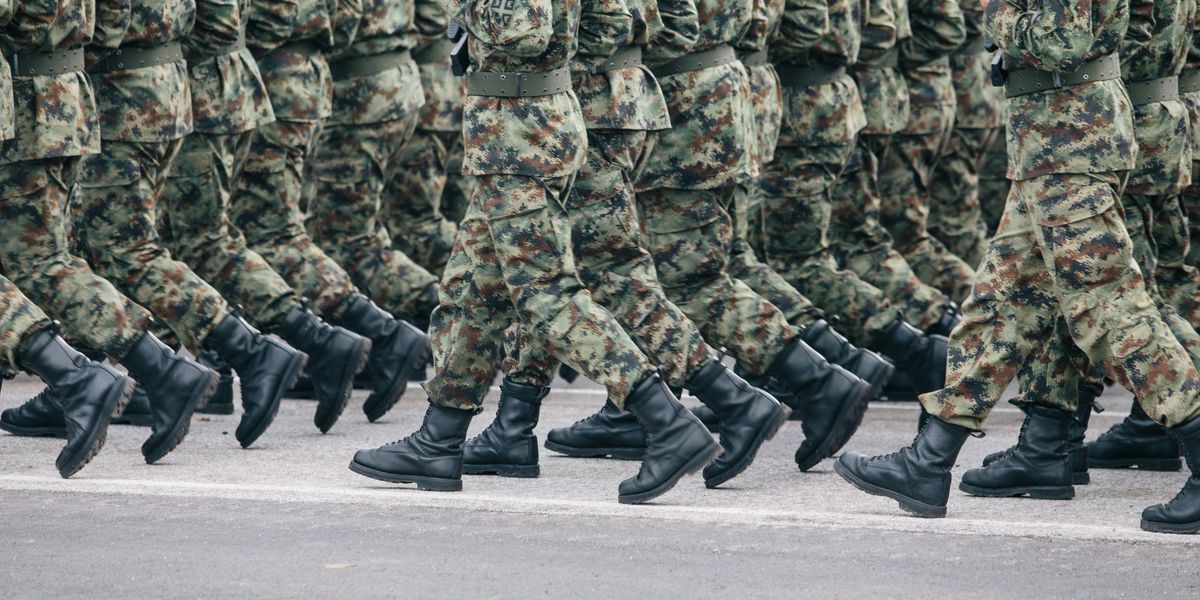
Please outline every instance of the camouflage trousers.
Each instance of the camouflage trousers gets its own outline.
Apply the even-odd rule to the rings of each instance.
[[[743,283],[782,312],[788,323],[798,328],[804,328],[825,317],[825,313],[764,261],[765,251],[763,208],[763,191],[760,179],[756,179],[735,188],[733,196],[733,207],[730,214],[732,220],[733,236],[728,266],[729,275],[734,279]]]
[[[305,227],[301,204],[305,163],[311,158],[320,128],[319,122],[278,121],[260,126],[254,131],[241,176],[236,184],[230,206],[230,215],[234,224],[246,237],[250,247],[258,253],[303,297],[309,300],[313,308],[328,320],[337,320],[351,302],[361,295],[345,270],[312,241]]]
[[[931,237],[943,243],[948,251],[959,257],[969,265],[978,265],[985,251],[988,235],[980,203],[980,172],[989,152],[999,133],[998,129],[970,129],[955,127],[951,132],[948,144],[933,170],[932,185],[929,191],[930,208],[927,226]]]
[[[638,194],[638,205],[646,247],[652,254],[659,280],[668,298],[698,326],[705,340],[728,351],[751,373],[763,373],[780,353],[799,333],[782,312],[745,283],[732,277],[728,269],[733,241],[733,223],[730,212],[736,185],[711,190],[663,189],[646,190]]]
[[[680,387],[716,355],[704,341],[698,328],[668,299],[658,280],[652,256],[640,244],[639,223],[632,177],[653,146],[654,135],[643,131],[589,130],[587,161],[577,174],[566,207],[571,229],[571,241],[580,279],[595,300],[611,313],[639,347],[662,371],[670,385]],[[521,343],[517,367],[509,373],[509,378],[520,383],[542,386],[549,385],[558,363],[542,348]]]
[[[863,281],[878,288],[901,313],[905,320],[921,328],[931,327],[940,319],[950,301],[944,293],[921,280],[904,257],[895,248],[890,234],[880,221],[881,203],[878,187],[879,156],[885,155],[890,145],[890,135],[859,135],[849,162],[833,186],[829,237],[834,256],[842,267],[858,275]]]
[[[479,406],[492,382],[501,356],[504,331],[518,321],[523,328],[525,348],[544,348],[551,356],[606,387],[610,399],[621,408],[634,385],[655,369],[614,318],[591,297],[578,278],[571,247],[570,225],[563,205],[571,186],[571,178],[542,178],[508,175],[479,176],[475,195],[461,226],[443,277],[440,303],[430,320],[436,375],[424,385],[432,404],[471,410]]]
[[[892,235],[895,247],[907,260],[913,270],[922,280],[950,296],[952,300],[961,301],[969,292],[975,271],[928,232],[927,225],[929,217],[934,168],[949,140],[954,113],[954,106],[913,106],[910,122],[939,123],[942,127],[929,132],[893,134],[891,147],[880,163],[879,188],[882,204],[881,221]],[[920,116],[916,113],[940,111],[940,115]]]
[[[1156,278],[1165,299],[1173,305],[1193,326],[1200,327],[1200,253],[1197,249],[1200,244],[1192,244],[1191,240],[1200,235],[1200,162],[1192,161],[1192,184],[1180,194],[1167,200],[1158,214],[1155,230],[1159,254],[1158,269]]]
[[[230,220],[229,205],[233,186],[247,151],[252,133],[220,134],[194,132],[185,138],[163,190],[160,232],[173,255],[194,269],[196,273],[215,286],[226,298],[236,301],[251,322],[267,331],[272,331],[300,300],[292,289],[271,267],[264,258],[249,248],[244,235]]]
[[[834,149],[824,148],[820,155],[842,157],[842,163],[814,163],[810,158],[811,147],[777,147],[775,160],[767,166],[763,177],[765,257],[769,266],[808,297],[816,306],[828,313],[844,316],[844,333],[856,344],[869,345],[876,335],[895,319],[896,309],[880,289],[864,281],[855,273],[839,266],[831,246],[830,233],[833,205],[832,189],[851,151],[852,146],[840,146]]]
[[[423,306],[421,294],[438,283],[434,276],[392,245],[392,238],[381,216],[385,188],[393,179],[401,150],[412,137],[416,123],[416,113],[403,118],[371,124],[326,124],[320,137],[313,168],[315,192],[308,205],[306,225],[311,238],[349,273],[355,284],[377,303],[396,316],[410,320],[424,321],[432,307]]]
[[[920,397],[925,409],[945,421],[978,430],[1001,394],[1021,366],[1050,339],[1060,316],[1073,343],[1091,364],[1105,364],[1116,380],[1140,399],[1150,417],[1169,427],[1200,414],[1200,374],[1158,310],[1137,267],[1134,245],[1122,219],[1119,195],[1123,177],[1115,173],[1049,175],[1013,183],[1001,224],[987,251],[971,293],[962,309],[964,320],[950,336],[946,387]]]
[[[79,159],[73,157],[0,164],[0,267],[4,274],[54,319],[61,321],[70,337],[86,347],[100,351],[115,359],[123,358],[149,327],[150,313],[117,290],[110,282],[96,274],[84,260],[70,253],[68,202],[78,174]]]
[[[1007,144],[1004,125],[997,129],[997,140],[989,147],[980,170],[979,179],[979,200],[982,218],[987,231],[987,237],[990,238],[998,228],[1009,191],[1010,183],[1006,176],[1007,166]]]
[[[451,132],[427,131],[418,128],[397,156],[395,172],[385,189],[381,217],[386,230],[391,234],[393,246],[430,272],[440,276],[452,249],[455,235],[471,195],[472,177],[462,174],[463,142],[461,131]]]
[[[103,141],[102,153],[85,156],[82,163],[77,205],[73,210],[76,242],[91,265],[126,294],[149,310],[177,336],[180,343],[194,353],[201,349],[207,337],[232,311],[220,293],[197,275],[186,265],[174,259],[160,241],[158,233],[158,201],[168,172],[183,140],[169,142],[135,142]]]
[[[0,275],[0,378],[6,378],[14,375],[19,368],[18,357],[24,344],[31,336],[52,326],[50,319],[35,305],[9,280]]]

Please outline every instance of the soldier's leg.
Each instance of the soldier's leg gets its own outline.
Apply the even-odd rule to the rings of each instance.
[[[404,318],[423,322],[436,304],[436,278],[392,246],[392,240],[380,216],[385,185],[398,167],[394,162],[400,150],[412,135],[416,124],[416,114],[405,117],[380,123],[362,124],[327,124],[322,133],[314,162],[315,194],[308,207],[306,225],[314,242],[324,248],[351,276],[356,285],[388,310]]]
[[[462,144],[453,137],[461,138],[461,133],[451,134],[417,129],[398,156],[394,175],[385,187],[381,214],[386,230],[391,233],[393,246],[431,272],[440,276],[452,250],[458,221],[453,222],[442,213],[443,198],[452,193],[447,184],[452,175],[449,171],[449,145]],[[461,147],[458,158],[461,164]]]
[[[445,191],[441,201],[441,213],[453,224],[459,223],[464,217],[468,206],[477,186],[477,181],[474,176],[463,174],[462,167],[464,156],[464,148],[462,135],[455,132],[452,136],[452,143],[443,143],[448,148],[447,169],[449,175]]]
[[[930,213],[928,227],[930,236],[943,243],[948,251],[958,256],[971,266],[979,264],[986,246],[987,234],[981,211],[979,181],[981,167],[998,134],[998,129],[969,129],[954,127],[945,150],[933,171],[933,184],[929,190]]]
[[[6,378],[15,374],[19,369],[18,357],[24,345],[36,334],[51,327],[52,321],[35,305],[10,281],[0,275],[0,378]]]
[[[989,238],[996,230],[999,224],[1008,194],[1010,183],[1006,176],[1007,166],[1007,151],[1006,128],[1002,125],[998,130],[997,139],[993,142],[985,156],[980,170],[979,187],[979,198],[982,218]]]
[[[1165,300],[1173,305],[1178,312],[1194,326],[1200,326],[1200,268],[1187,262],[1193,244],[1190,237],[1191,220],[1184,212],[1182,201],[1193,185],[1180,194],[1160,197],[1155,213],[1155,238],[1158,251],[1157,269],[1155,279]]]

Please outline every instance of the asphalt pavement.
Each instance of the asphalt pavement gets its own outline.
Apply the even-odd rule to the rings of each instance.
[[[145,465],[138,450],[147,430],[113,425],[105,451],[73,479],[61,480],[53,467],[60,441],[0,435],[0,595],[6,598],[396,598],[913,598],[1200,598],[1200,536],[1149,535],[1137,527],[1142,507],[1172,498],[1186,474],[1092,470],[1092,485],[1078,486],[1075,500],[983,499],[952,491],[947,519],[927,520],[906,516],[892,501],[862,494],[838,478],[829,459],[809,473],[799,473],[791,457],[803,434],[792,421],[769,443],[746,473],[715,491],[693,476],[650,505],[626,506],[616,503],[617,484],[637,471],[637,462],[566,458],[542,449],[542,477],[528,480],[468,475],[460,493],[432,493],[363,478],[346,469],[354,450],[402,438],[417,427],[426,405],[415,386],[385,419],[370,425],[360,411],[366,393],[358,391],[338,426],[324,436],[312,425],[313,402],[286,400],[274,425],[251,450],[241,450],[233,436],[238,416],[196,416],[187,440],[158,465]],[[875,403],[848,449],[878,454],[895,450],[912,440],[917,414],[915,404]],[[584,418],[604,402],[603,390],[589,382],[569,386],[560,382],[544,405],[539,433]],[[1022,415],[1002,404],[989,420],[986,438],[968,440],[955,473],[977,465],[984,455],[1013,443]],[[1103,431],[1126,415],[1130,398],[1118,389],[1100,400],[1109,410],[1094,417],[1090,437]],[[40,383],[23,378],[5,384],[0,409],[17,405],[40,390]],[[488,425],[498,392],[494,389],[471,433]]]

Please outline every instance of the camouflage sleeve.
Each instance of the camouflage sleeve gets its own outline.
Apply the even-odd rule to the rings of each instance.
[[[816,44],[829,30],[829,16],[828,3],[823,0],[787,0],[781,22],[777,42],[781,46],[799,50],[806,49]]]
[[[424,37],[443,36],[446,30],[446,14],[441,3],[436,0],[415,0],[415,26],[418,33]]]
[[[263,55],[287,42],[298,24],[300,0],[252,0],[248,8],[247,21],[247,44],[257,55]]]
[[[353,42],[363,17],[364,9],[363,0],[337,0],[332,14],[333,44],[334,53],[348,48]]]
[[[872,64],[897,44],[897,26],[894,0],[869,0],[865,14],[862,30],[862,39],[859,56],[859,63]]]
[[[33,49],[46,38],[58,19],[59,12],[58,3],[54,0],[27,0],[19,3],[11,2],[15,13],[3,30],[3,37],[10,50],[24,50]]]
[[[132,0],[110,0],[97,3],[95,30],[90,46],[94,48],[115,49],[119,47],[132,21]]]
[[[578,35],[580,56],[608,57],[631,41],[633,31],[633,17],[624,0],[583,0]]]
[[[551,0],[448,0],[450,14],[478,40],[485,45],[514,57],[537,57],[546,51],[553,35],[553,9]]]
[[[1024,0],[993,0],[986,6],[985,34],[1009,56],[1031,67],[1058,72],[1073,72],[1083,65],[1095,40],[1092,24],[1092,0],[1041,0],[1030,8]]]
[[[900,42],[900,53],[902,65],[909,68],[926,64],[950,54],[963,44],[966,35],[964,17],[957,0],[911,0],[909,4],[909,13],[912,32],[912,36]]]
[[[960,7],[962,13],[963,13],[966,30],[966,36],[968,40],[976,38],[982,35],[982,28],[983,10],[981,0],[960,0]]]
[[[1156,28],[1156,20],[1155,11],[1157,3],[1153,0],[1129,0],[1129,22],[1128,27],[1119,47],[1119,51],[1124,63],[1126,58],[1137,56],[1140,50],[1152,42],[1152,37]]]
[[[0,28],[7,24],[12,18],[15,11],[15,6],[13,0],[0,0]]]
[[[698,42],[700,37],[698,9],[694,0],[658,0],[658,7],[664,28],[653,42],[647,52],[650,64],[661,64],[688,54]]]
[[[185,42],[190,50],[209,55],[213,54],[235,43],[239,37],[241,16],[238,0],[196,0],[196,15],[194,27]]]

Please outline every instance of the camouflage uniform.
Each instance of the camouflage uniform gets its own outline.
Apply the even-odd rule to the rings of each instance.
[[[974,274],[974,270],[929,234],[927,227],[933,169],[948,142],[954,119],[956,102],[948,57],[965,39],[965,21],[956,0],[909,0],[908,13],[913,35],[900,43],[900,64],[910,94],[910,117],[904,128],[893,137],[891,145],[880,166],[879,187],[882,200],[882,222],[893,236],[896,249],[901,252],[919,277],[957,301],[967,296]]]
[[[66,207],[76,176],[80,155],[99,151],[100,140],[90,79],[81,70],[54,75],[16,75],[13,79],[15,137],[0,145],[0,214],[4,229],[0,233],[0,269],[53,318],[63,321],[72,336],[83,345],[115,358],[122,358],[146,331],[151,315],[117,291],[110,283],[94,274],[85,261],[69,253]],[[14,16],[0,36],[5,54],[80,50],[90,41],[95,24],[93,3],[87,0],[28,0],[20,3]],[[43,106],[55,106],[53,111],[34,111]]]
[[[925,328],[935,324],[950,305],[949,297],[917,277],[905,258],[895,249],[891,236],[880,221],[879,164],[891,144],[891,136],[902,129],[909,119],[909,97],[905,80],[898,68],[899,44],[911,36],[905,0],[871,0],[868,4],[857,61],[852,66],[852,72],[863,108],[866,124],[857,137],[849,158],[833,186],[829,230],[829,243],[835,259],[844,268],[858,275],[861,280],[879,289],[889,301],[901,309],[907,320]]]
[[[250,320],[263,329],[273,330],[292,307],[300,302],[296,294],[262,257],[248,248],[244,235],[230,221],[228,211],[233,186],[253,130],[275,118],[255,61],[245,46],[243,34],[245,0],[198,0],[195,26],[185,41],[195,131],[185,138],[162,192],[166,235],[172,253],[241,306]]]
[[[401,318],[423,321],[436,305],[436,278],[392,245],[391,236],[380,216],[384,187],[392,182],[402,147],[411,139],[418,120],[418,111],[425,103],[418,69],[409,52],[417,40],[410,30],[414,19],[414,3],[389,0],[365,0],[356,35],[327,53],[334,86],[332,114],[320,135],[313,165],[315,195],[308,202],[306,226],[312,239],[350,274],[354,283],[376,302]]]
[[[241,175],[234,189],[229,212],[235,226],[244,233],[251,248],[258,253],[327,320],[338,320],[353,301],[361,297],[349,274],[312,241],[306,230],[301,202],[305,164],[311,159],[322,123],[332,112],[332,83],[327,62],[319,48],[333,45],[332,3],[324,0],[249,0],[246,35],[247,43],[255,57],[277,120],[254,129]],[[344,2],[337,2],[337,9],[351,12],[342,22],[357,27],[359,13]]]
[[[1156,238],[1158,253],[1158,268],[1156,275],[1163,296],[1195,327],[1200,327],[1200,244],[1190,241],[1200,239],[1200,84],[1200,35],[1200,31],[1194,28],[1181,83],[1181,99],[1189,114],[1190,145],[1192,150],[1191,183],[1178,197],[1166,200],[1156,222]]]
[[[465,93],[465,80],[452,75],[449,56],[453,44],[446,38],[447,19],[443,7],[436,0],[416,0],[413,30],[418,39],[413,55],[418,65],[426,101],[419,114],[416,130],[397,156],[395,172],[384,190],[382,219],[394,246],[430,272],[440,275],[452,248],[458,223],[464,215],[471,193],[471,177],[461,174],[463,148],[462,127],[462,110]]]
[[[543,347],[555,357],[606,387],[610,398],[621,408],[633,387],[654,369],[610,314],[593,301],[577,277],[570,242],[570,226],[564,210],[573,176],[587,159],[584,121],[576,96],[569,90],[551,94],[516,98],[468,95],[464,109],[465,171],[478,178],[478,185],[445,271],[441,304],[433,315],[432,333],[437,375],[424,386],[433,404],[472,411],[479,406],[492,382],[505,328],[519,320],[528,335],[530,349]],[[511,4],[479,0],[449,3],[449,13],[468,30],[472,73],[541,73],[566,68],[575,51],[581,7],[576,1],[527,0]]]
[[[96,93],[102,143],[101,153],[84,157],[75,217],[77,243],[86,252],[89,262],[168,325],[184,346],[196,352],[208,336],[231,312],[223,297],[182,263],[174,260],[158,240],[157,201],[182,140],[192,129],[191,97],[188,88],[186,64],[182,59],[129,69],[123,62],[104,67],[106,57],[118,48],[128,53],[177,43],[189,33],[196,12],[192,0],[162,2],[136,0],[128,6],[99,12],[95,36],[88,52]]]
[[[1124,171],[1132,170],[1136,153],[1131,105],[1120,81],[1106,80],[1009,98],[1008,120],[1009,176],[1014,182],[999,230],[989,246],[971,295],[963,307],[964,322],[951,335],[946,388],[920,397],[927,411],[951,423],[977,430],[1017,369],[1050,336],[1058,316],[1063,317],[1073,341],[1093,364],[1107,364],[1118,382],[1133,392],[1153,419],[1169,427],[1200,414],[1200,374],[1155,307],[1136,264],[1133,246],[1123,224],[1118,196]],[[1005,1],[988,4],[984,32],[1005,51],[1008,68],[1035,68],[1071,72],[1088,62],[1116,52],[1129,22],[1125,3],[1113,0],[1081,10],[1076,5],[1058,4],[1027,11]],[[1054,112],[1045,110],[1052,99]]]
[[[938,183],[930,188],[929,234],[935,239],[943,243],[948,251],[960,257],[970,266],[977,265],[982,258],[988,237],[980,205],[979,173],[988,152],[997,139],[1002,118],[1003,90],[992,85],[989,77],[991,53],[983,49],[984,42],[980,28],[983,8],[978,0],[963,1],[962,8],[967,28],[967,38],[963,45],[949,57],[957,108],[949,140],[933,171],[932,181]]]
[[[1005,202],[1009,192],[1009,181],[1006,176],[1007,166],[1007,146],[1005,128],[1003,122],[998,129],[997,139],[990,147],[984,158],[979,177],[979,201],[984,225],[989,239],[997,229],[1001,219]]]

